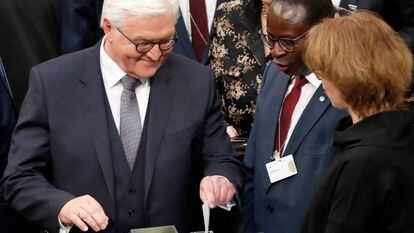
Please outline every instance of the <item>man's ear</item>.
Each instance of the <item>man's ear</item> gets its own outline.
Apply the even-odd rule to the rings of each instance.
[[[112,37],[113,29],[112,31],[113,27],[112,24],[106,19],[104,19],[103,23],[102,28],[107,39],[111,40],[111,35]]]

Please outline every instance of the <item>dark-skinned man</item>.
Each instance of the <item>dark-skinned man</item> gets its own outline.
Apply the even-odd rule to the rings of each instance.
[[[257,100],[257,107],[252,131],[249,138],[247,152],[244,161],[249,173],[244,199],[247,209],[251,208],[252,214],[247,232],[295,233],[299,231],[310,200],[320,177],[332,161],[335,150],[332,143],[332,132],[335,126],[345,113],[333,107],[324,92],[317,77],[307,69],[302,60],[303,39],[310,28],[327,17],[333,17],[334,13],[333,5],[330,0],[274,0],[269,10],[267,20],[267,33],[261,35],[264,42],[271,50],[273,61],[265,70],[263,77],[261,90]]]

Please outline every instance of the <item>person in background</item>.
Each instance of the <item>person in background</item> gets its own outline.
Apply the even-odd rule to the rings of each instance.
[[[266,25],[267,11],[271,1],[269,0],[237,0],[224,3],[218,7],[214,24],[215,34],[213,35],[207,64],[214,69],[216,81],[222,105],[224,118],[227,125],[227,132],[231,139],[237,137],[246,138],[249,136],[253,121],[257,97],[262,75],[268,59],[266,59],[270,54],[270,49],[264,45],[259,36],[259,31],[266,31]]]
[[[176,25],[176,29],[179,39],[173,51],[183,55],[191,59],[199,62],[205,64],[207,60],[208,51],[210,46],[210,39],[214,32],[213,22],[216,12],[216,8],[222,3],[227,1],[225,0],[179,0],[180,6],[180,16],[177,21]]]
[[[99,26],[101,13],[102,11],[103,0],[84,0],[80,1],[66,0],[60,0],[60,16],[61,20],[60,27],[60,51],[62,55],[70,52],[74,52],[94,45],[101,39],[104,34],[102,30]]]
[[[253,221],[247,222],[249,228],[244,232],[271,232],[298,233],[310,201],[319,179],[333,159],[336,148],[333,145],[333,130],[339,120],[346,115],[344,111],[334,108],[322,89],[321,82],[316,77],[304,64],[302,58],[303,40],[310,28],[335,14],[333,6],[330,0],[273,0],[269,9],[267,17],[267,33],[262,32],[261,36],[265,45],[269,46],[273,60],[271,64],[265,70],[257,102],[255,117],[252,130],[249,138],[244,163],[248,173],[244,198],[244,212],[252,214]]]
[[[5,168],[7,164],[7,156],[9,149],[12,131],[16,123],[17,112],[13,102],[11,91],[3,64],[0,57],[0,177],[2,177]],[[21,216],[14,211],[4,200],[0,195],[0,233],[18,233],[23,232],[32,233],[37,233],[40,231],[35,225],[28,222]]]
[[[302,233],[347,233],[368,232],[387,233],[414,232],[414,156],[414,109],[407,106],[404,95],[409,86],[413,67],[413,58],[410,51],[395,31],[381,19],[368,12],[361,11],[350,15],[329,20],[312,28],[308,34],[304,47],[305,61],[309,68],[315,72],[322,81],[323,88],[334,106],[346,110],[351,117],[341,121],[335,131],[335,143],[340,149],[339,154],[325,175],[315,195],[302,229]]]
[[[0,22],[1,26],[0,51],[5,69],[7,73],[14,101],[17,110],[18,112],[28,88],[28,79],[31,68],[40,63],[53,58],[59,55],[59,8],[57,0],[44,0],[40,1],[26,0],[0,0]]]
[[[130,229],[174,224],[179,232],[188,232],[203,229],[202,202],[212,208],[229,203],[243,187],[244,173],[241,163],[234,157],[223,123],[212,70],[203,65],[172,52],[176,40],[175,25],[180,6],[176,0],[104,0],[101,23],[105,36],[97,45],[79,52],[67,54],[34,67],[31,73],[29,89],[23,104],[12,139],[8,165],[1,183],[1,193],[11,206],[27,218],[35,222],[50,233],[64,232],[99,231],[110,233],[129,232]]]

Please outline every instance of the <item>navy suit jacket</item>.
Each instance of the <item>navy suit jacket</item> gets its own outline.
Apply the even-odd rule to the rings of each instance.
[[[296,175],[271,184],[265,165],[270,162],[273,151],[277,121],[282,103],[291,77],[277,70],[273,62],[265,70],[261,88],[258,97],[255,118],[249,140],[244,162],[248,172],[248,177],[244,199],[248,206],[253,204],[254,232],[277,233],[297,233],[305,216],[307,208],[320,177],[331,162],[335,151],[333,144],[333,130],[337,123],[346,113],[333,107],[325,94],[321,86],[317,89],[301,116],[293,132],[284,152],[283,156],[292,154],[294,158],[298,171]]]
[[[7,201],[29,219],[37,222],[50,232],[57,232],[58,227],[57,218],[59,211],[65,203],[74,197],[89,194],[101,204],[107,215],[115,221],[114,175],[109,141],[108,122],[113,123],[113,118],[107,119],[106,95],[104,89],[99,59],[99,44],[94,47],[54,59],[34,67],[31,73],[29,89],[21,110],[11,144],[10,160],[3,179],[2,193]],[[207,175],[221,175],[227,177],[235,186],[237,190],[242,189],[243,172],[241,164],[233,157],[232,149],[223,124],[212,72],[209,68],[176,54],[172,53],[151,79],[151,88],[146,119],[147,124],[144,193],[145,212],[148,226],[175,225],[179,231],[190,228],[190,215],[201,214],[201,203],[198,192],[201,178]],[[109,229],[103,232],[114,232]]]
[[[103,31],[100,27],[100,20],[103,2],[103,0],[83,0],[79,1],[69,0],[60,0],[61,33],[60,46],[61,53],[67,53],[77,51],[92,46],[100,40],[103,35]]]
[[[185,56],[193,60],[197,60],[196,57],[190,38],[183,19],[182,14],[180,14],[176,24],[176,31],[179,39],[178,40],[175,46],[173,51],[180,54]],[[209,44],[207,47],[205,54],[204,59],[201,63],[205,64],[207,61],[209,48],[211,39],[215,32],[215,28],[212,27],[209,36]],[[216,8],[222,3],[227,1],[225,0],[217,0],[216,7]]]

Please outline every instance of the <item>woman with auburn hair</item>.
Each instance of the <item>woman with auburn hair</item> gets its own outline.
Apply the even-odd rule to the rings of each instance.
[[[381,233],[414,232],[414,110],[409,108],[404,96],[410,84],[413,65],[413,57],[401,38],[383,21],[371,13],[360,11],[347,16],[330,19],[312,28],[307,36],[305,44],[305,63],[322,81],[323,86],[333,105],[346,110],[350,115],[350,119],[343,119],[335,130],[335,143],[340,149],[340,153],[321,182],[302,228],[302,233],[347,233],[372,232]]]

